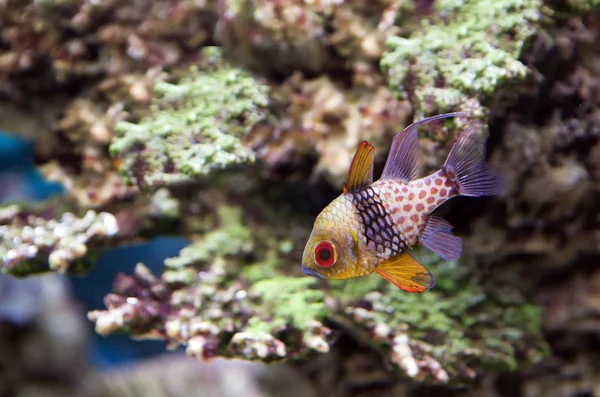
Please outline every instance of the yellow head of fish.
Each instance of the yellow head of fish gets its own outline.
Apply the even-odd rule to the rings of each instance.
[[[305,274],[321,278],[336,279],[342,279],[356,277],[363,274],[356,273],[359,268],[359,250],[357,236],[354,232],[357,226],[355,216],[352,210],[351,204],[346,196],[342,195],[330,203],[316,218],[313,229],[305,248],[302,261],[302,269]]]

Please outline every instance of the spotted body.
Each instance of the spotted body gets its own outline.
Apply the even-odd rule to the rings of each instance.
[[[370,186],[352,193],[357,212],[361,219],[364,231],[360,234],[372,245],[367,244],[370,248],[374,248],[379,255],[385,259],[403,252],[417,243],[419,235],[423,232],[431,214],[436,208],[452,197],[456,196],[456,191],[447,177],[439,172],[427,177],[406,183],[392,180],[381,180],[374,183]],[[376,204],[377,211],[374,217],[374,211],[368,209],[371,202]],[[367,196],[366,205],[360,202]],[[376,223],[370,220],[377,219]]]
[[[326,207],[318,216],[303,255],[303,270],[306,274],[331,279],[344,279],[364,276],[374,272],[406,291],[421,292],[434,286],[433,276],[407,252],[419,242],[446,259],[457,259],[462,249],[462,241],[451,233],[452,227],[445,221],[431,214],[438,207],[451,198],[459,195],[482,196],[497,193],[499,186],[499,175],[484,162],[484,137],[474,128],[468,130],[459,137],[442,169],[428,176],[417,179],[419,160],[416,127],[427,122],[460,114],[455,113],[436,116],[411,125],[395,137],[381,179],[373,183],[373,170],[374,148],[364,141],[355,155],[343,193]]]

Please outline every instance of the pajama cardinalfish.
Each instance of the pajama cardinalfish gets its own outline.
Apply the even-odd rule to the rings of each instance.
[[[347,182],[343,187],[343,193],[334,200],[318,215],[303,254],[302,269],[305,274],[326,279],[346,279],[364,276],[374,272],[403,290],[414,293],[427,291],[435,285],[434,278],[428,270],[407,252],[417,244],[423,245],[446,260],[454,260],[460,257],[462,249],[462,240],[451,233],[452,226],[446,221],[430,213],[454,196],[485,196],[497,194],[500,189],[500,174],[485,163],[485,135],[474,126],[470,126],[460,134],[441,169],[431,175],[417,179],[420,166],[420,156],[417,127],[432,121],[455,116],[467,116],[463,113],[449,113],[426,118],[410,125],[394,138],[381,178],[373,183],[374,147],[366,141],[361,143],[351,163]]]

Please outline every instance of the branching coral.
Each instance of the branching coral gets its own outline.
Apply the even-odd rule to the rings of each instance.
[[[207,233],[206,238],[184,249],[179,257],[168,259],[165,263],[167,269],[160,280],[152,275],[141,263],[133,276],[123,276],[115,283],[115,293],[107,296],[106,300],[109,310],[90,313],[98,332],[105,334],[120,330],[126,330],[137,336],[161,337],[167,339],[171,345],[186,344],[188,355],[208,359],[216,355],[270,361],[301,354],[310,349],[322,351],[328,347],[324,339],[329,331],[320,322],[326,314],[321,292],[315,288],[316,280],[304,278],[285,278],[259,281],[254,284],[234,276],[235,268],[255,242],[248,230],[242,226],[239,211],[231,209],[222,212],[220,229]],[[306,330],[306,334],[295,335],[289,332],[295,329]],[[163,307],[165,301],[169,302],[168,308]]]
[[[95,258],[93,248],[101,248],[104,243],[115,236],[119,230],[116,218],[111,213],[88,211],[82,218],[70,213],[64,213],[57,219],[45,219],[44,217],[21,211],[17,205],[2,208],[0,215],[0,250],[1,270],[8,273],[27,275],[48,269],[62,273],[74,270],[73,266],[77,263],[87,262],[88,266]]]

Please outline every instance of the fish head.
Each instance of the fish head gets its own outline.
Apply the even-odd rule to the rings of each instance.
[[[305,274],[316,277],[330,279],[342,279],[356,277],[355,269],[357,269],[359,256],[355,217],[353,211],[345,211],[346,206],[343,200],[347,200],[344,196],[340,196],[321,212],[316,220],[311,234],[304,249],[302,261],[302,269]]]

